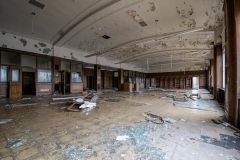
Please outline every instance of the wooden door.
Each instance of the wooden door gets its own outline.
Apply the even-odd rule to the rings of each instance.
[[[22,69],[20,67],[16,67],[10,66],[10,74],[9,89],[9,98],[17,98],[22,96]]]
[[[146,88],[149,88],[150,86],[150,78],[146,78]]]

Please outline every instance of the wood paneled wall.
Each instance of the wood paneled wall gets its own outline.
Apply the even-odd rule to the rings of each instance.
[[[207,71],[187,71],[185,72],[175,72],[157,73],[151,73],[147,74],[146,85],[147,89],[150,85],[149,84],[151,78],[155,78],[155,83],[157,87],[164,88],[192,88],[192,77],[199,77],[199,87],[202,88],[207,88]]]

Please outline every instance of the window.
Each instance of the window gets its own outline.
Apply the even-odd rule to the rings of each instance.
[[[51,59],[52,58],[38,57],[38,58],[38,68],[51,69],[51,64],[52,66]]]
[[[61,70],[65,70],[70,71],[70,62],[66,61],[61,61]]]
[[[129,71],[129,77],[133,77],[133,72],[131,71]]]
[[[82,64],[76,63],[72,63],[72,71],[77,71],[82,72]]]
[[[124,77],[128,77],[128,71],[124,71]]]
[[[51,70],[45,70],[39,69],[38,72],[38,82],[51,82],[52,73]]]
[[[2,51],[1,54],[1,64],[11,65],[15,65],[15,66],[19,65],[19,55],[16,53]]]
[[[36,57],[35,56],[25,55],[21,55],[21,65],[24,66],[31,67],[35,68],[36,66]]]
[[[72,82],[82,82],[82,80],[81,73],[76,72],[72,72]]]
[[[114,77],[118,77],[118,72],[114,72]]]
[[[0,80],[2,82],[9,82],[9,67],[5,66],[2,66],[0,67],[1,71],[0,69],[1,72],[0,77],[1,75]]]
[[[133,72],[132,75],[132,77],[135,77],[135,72]]]
[[[19,73],[19,69],[12,69],[12,82],[19,82],[20,77]]]
[[[155,78],[151,78],[151,87],[156,87],[155,80]]]

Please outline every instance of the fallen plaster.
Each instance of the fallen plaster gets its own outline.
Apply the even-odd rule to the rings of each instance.
[[[152,6],[151,7],[150,11],[155,11],[156,10],[156,6],[154,2],[150,2],[148,3]],[[148,9],[148,11],[149,11],[149,10]]]
[[[135,22],[141,22],[145,20],[137,14],[136,10],[127,10],[126,13],[130,16],[132,17]]]

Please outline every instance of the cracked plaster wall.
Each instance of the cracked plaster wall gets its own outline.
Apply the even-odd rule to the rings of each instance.
[[[48,43],[42,42],[32,39],[21,36],[15,35],[8,33],[4,32],[0,32],[0,47],[5,48],[13,49],[23,51],[31,52],[33,53],[46,55],[59,57],[67,59],[75,60],[84,62],[89,63],[96,64],[96,57],[91,57],[87,58],[83,57],[87,55],[87,53],[86,53],[71,49],[62,47],[54,47],[54,51],[52,45]],[[102,65],[111,67],[120,68],[120,64],[115,64],[114,65],[115,61],[110,61],[102,57],[98,57],[97,63]],[[128,70],[140,71],[135,68],[131,65],[125,64],[121,64],[121,68]]]
[[[48,43],[42,42],[28,38],[21,36],[15,35],[8,33],[2,31],[0,34],[0,47],[5,48],[13,49],[18,50],[30,52],[47,55],[53,55],[52,46],[52,45]]]

